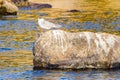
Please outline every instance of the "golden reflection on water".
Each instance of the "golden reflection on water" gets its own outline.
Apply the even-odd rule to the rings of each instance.
[[[33,60],[32,52],[23,50],[18,51],[4,52],[0,53],[0,65],[2,68],[9,67],[20,67],[27,66],[29,66],[27,65],[32,66],[32,58]]]
[[[12,30],[8,31],[2,31],[0,32],[0,36],[10,36],[13,41],[17,41],[22,42],[20,41],[29,42],[33,42],[36,38],[37,32],[33,30],[33,31],[22,33],[24,34],[19,34],[14,31],[15,30]],[[3,40],[8,40],[6,38]],[[10,40],[9,38],[8,42]],[[13,37],[13,38],[12,39],[12,37]]]
[[[119,16],[120,16],[120,4],[119,6],[120,0],[69,0],[71,1],[67,0],[30,0],[31,2],[34,1],[32,2],[46,3],[50,4],[54,7],[51,9],[46,9],[34,10],[30,10],[26,12],[33,12],[33,14],[26,14],[28,15],[21,13],[20,12],[20,17],[19,15],[18,19],[27,19],[31,20],[32,19],[37,20],[38,17],[47,18],[55,18],[60,19],[64,21],[66,19],[68,19],[74,21],[80,21],[78,22],[85,21],[95,21],[96,18],[101,19],[106,19],[113,18]],[[74,9],[80,10],[80,12],[72,13],[66,11],[71,10]],[[47,13],[47,15],[45,16],[41,16],[36,14],[38,13]]]
[[[87,10],[98,10],[113,9],[120,9],[119,1],[120,2],[119,0],[28,0],[32,2],[43,3],[48,3],[52,5],[54,9],[55,8],[68,9],[72,9]]]
[[[33,58],[32,49],[32,44],[36,39],[39,32],[43,31],[38,25],[34,25],[35,23],[37,24],[37,19],[40,18],[44,18],[54,23],[57,23],[57,20],[68,25],[72,22],[70,22],[68,21],[77,22],[83,23],[89,21],[87,22],[92,22],[93,24],[97,22],[98,23],[106,30],[102,32],[106,32],[118,35],[120,36],[120,30],[118,31],[114,31],[113,28],[117,25],[119,28],[120,24],[120,21],[118,21],[120,16],[120,4],[119,6],[120,0],[28,0],[30,1],[44,3],[48,3],[52,5],[54,7],[52,8],[41,9],[33,10],[19,10],[18,15],[16,18],[6,18],[5,20],[11,21],[12,20],[16,20],[15,24],[17,24],[17,25],[13,25],[11,22],[8,26],[8,29],[13,27],[13,29],[9,30],[1,30],[0,33],[0,43],[2,42],[4,43],[0,44],[0,48],[10,48],[14,49],[10,51],[0,52],[0,70],[7,70],[7,68],[13,69],[16,68],[21,68],[17,70],[16,69],[14,70],[6,71],[11,74],[15,72],[21,72],[27,70],[32,70],[33,64]],[[65,78],[63,77],[67,74],[63,74],[61,70],[61,74],[60,72],[56,73],[48,73],[46,76],[43,72],[43,75],[39,77],[37,76],[36,80],[57,80],[61,78],[62,76],[64,80]],[[111,76],[111,74],[104,74],[102,73],[95,77],[98,79],[100,78],[98,76],[102,77],[102,79],[107,79],[110,77],[114,79],[114,76]],[[62,29],[66,31],[73,32],[87,31],[89,30],[81,29],[75,29],[74,27],[70,29],[64,28]],[[73,76],[69,75],[69,77],[73,77],[77,80],[84,78],[88,78],[88,80],[90,76],[85,76],[87,75],[89,71],[83,75],[81,75],[81,77],[75,75]],[[69,12],[67,11],[72,9],[76,9],[80,11],[78,12]],[[32,76],[36,75],[40,75],[38,73],[36,74],[29,72],[28,71],[27,77],[31,74]],[[32,26],[34,26],[38,29],[36,30],[31,30]],[[111,24],[113,22],[117,22],[117,24],[115,25]],[[6,27],[4,26],[0,26],[0,29]],[[88,31],[92,31],[94,32],[96,31],[92,29]],[[17,28],[19,27],[23,27],[21,29]],[[15,31],[15,29],[18,29],[18,31]],[[35,22],[32,23],[31,20]],[[28,22],[28,24],[24,24],[27,22]],[[21,20],[22,20],[22,22],[18,21]],[[0,73],[0,74],[4,74],[5,73]],[[116,77],[119,78],[119,75]],[[77,74],[81,74],[81,71],[80,73]],[[19,23],[20,26],[18,26]],[[30,50],[27,49],[30,48]],[[113,73],[116,74],[118,73]],[[22,76],[24,75],[23,73]],[[30,31],[29,29],[30,27]],[[23,31],[24,29],[24,33]]]
[[[96,19],[100,19],[102,22],[102,20],[106,20],[106,23],[110,23],[115,20],[113,19],[120,16],[120,4],[119,6],[120,0],[34,0],[35,1],[33,2],[48,3],[50,4],[54,7],[49,9],[30,10],[20,10],[17,18],[14,19],[21,20],[34,20],[37,24],[37,21],[38,17],[47,19],[51,18],[55,19],[60,20],[63,22],[66,22],[66,20],[71,20],[72,22],[76,22],[76,21],[80,22],[89,21],[96,22]],[[0,53],[0,67],[19,67],[24,65],[28,65],[31,66],[32,64],[33,56],[31,51],[23,50],[19,50],[21,51],[13,51],[13,54],[12,52],[8,52]],[[34,42],[37,36],[37,32],[33,30],[24,32],[25,33],[19,34],[17,33],[13,30],[5,30],[7,31],[2,31],[0,32],[0,36],[8,36],[12,37],[5,41],[7,41],[7,42],[11,41],[22,42]],[[67,12],[67,10],[71,10],[72,9],[76,9],[81,11],[73,13],[71,12]],[[19,44],[16,44],[12,47],[16,48],[21,47]],[[81,30],[76,30],[73,28],[69,31],[74,32],[79,31]],[[120,31],[116,32],[113,31],[115,35],[116,34],[120,34]],[[108,26],[101,23],[100,24],[107,28],[109,27]],[[42,30],[37,26],[40,32]],[[5,40],[4,38],[0,38],[1,40]],[[108,28],[108,33],[109,31],[111,34],[111,30],[110,32]],[[19,32],[22,32],[22,30],[19,30]],[[9,20],[10,20],[10,18],[6,18]],[[43,14],[46,14],[45,17]],[[33,0],[29,0],[32,2]],[[11,26],[12,25],[8,26],[11,27]],[[66,28],[65,30],[67,31]],[[41,12],[42,14],[40,14]],[[108,22],[107,20],[108,18]],[[0,46],[1,48],[1,44]]]

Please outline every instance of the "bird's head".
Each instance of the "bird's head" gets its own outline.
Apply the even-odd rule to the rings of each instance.
[[[45,24],[45,19],[41,18],[38,18],[38,25],[43,28],[44,22]]]
[[[41,22],[46,21],[42,18],[38,18],[38,21]]]

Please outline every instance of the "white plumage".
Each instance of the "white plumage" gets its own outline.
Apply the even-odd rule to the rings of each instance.
[[[43,29],[57,29],[63,27],[61,25],[55,24],[51,22],[47,21],[46,20],[42,18],[40,20],[38,17],[38,22],[39,26]]]

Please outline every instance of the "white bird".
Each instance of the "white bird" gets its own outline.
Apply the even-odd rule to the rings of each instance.
[[[38,25],[43,29],[49,29],[47,30],[53,29],[57,29],[63,27],[61,25],[55,24],[51,22],[47,21],[46,20],[42,18],[40,20],[38,17]]]

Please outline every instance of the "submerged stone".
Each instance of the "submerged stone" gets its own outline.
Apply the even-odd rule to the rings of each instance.
[[[66,11],[68,12],[81,12],[79,10],[73,9],[71,10]]]
[[[47,8],[51,8],[53,7],[49,4],[43,4],[33,3],[30,5],[31,9],[36,9]]]
[[[118,36],[106,33],[101,33],[85,32],[81,32],[73,33],[67,32],[60,30],[52,30],[45,32],[41,33],[40,37],[35,42],[33,51],[34,57],[33,64],[34,62],[34,68],[38,68],[57,69],[73,69],[90,68],[103,68],[103,69],[120,67],[120,37]]]
[[[25,10],[37,9],[46,8],[52,8],[52,5],[48,4],[36,3],[29,2],[29,0],[12,0],[20,9]]]

